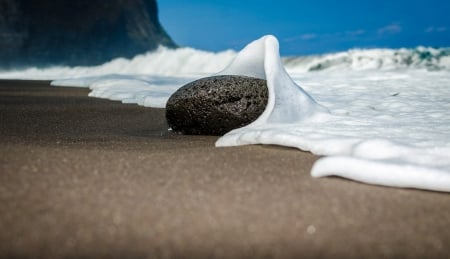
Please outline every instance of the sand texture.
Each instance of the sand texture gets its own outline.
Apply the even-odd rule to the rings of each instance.
[[[450,195],[445,193],[367,185],[339,178],[314,179],[310,175],[310,170],[317,157],[309,153],[287,148],[259,145],[228,148],[214,148],[217,137],[176,135],[168,132],[163,109],[146,108],[87,97],[88,89],[51,87],[48,82],[2,80],[0,84],[0,258],[310,258],[322,257],[337,258],[378,258],[382,257],[435,258],[448,258],[450,251]]]

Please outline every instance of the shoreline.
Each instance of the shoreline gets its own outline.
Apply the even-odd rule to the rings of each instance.
[[[310,169],[318,157],[310,153],[283,147],[258,145],[221,148],[214,148],[214,142],[219,137],[177,135],[168,132],[163,109],[157,109],[87,97],[88,89],[82,88],[49,86],[49,81],[0,80],[0,257],[43,258],[79,257],[98,258],[144,257],[243,258],[273,257],[277,258],[296,257],[422,257],[445,258],[450,251],[445,244],[450,243],[450,196],[445,193],[367,185],[335,177],[315,179],[310,176]]]

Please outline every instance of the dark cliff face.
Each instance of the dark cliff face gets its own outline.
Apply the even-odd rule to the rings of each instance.
[[[103,63],[117,57],[131,58],[137,54],[152,50],[161,45],[172,47],[176,46],[161,26],[158,20],[158,14],[156,0],[0,0],[0,67],[6,68],[16,66],[78,65],[94,65]]]

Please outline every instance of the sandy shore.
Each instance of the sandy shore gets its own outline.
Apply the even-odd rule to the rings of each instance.
[[[337,178],[313,179],[308,173],[317,156],[293,149],[271,146],[249,146],[230,148],[214,148],[216,137],[175,135],[168,133],[163,110],[146,108],[87,97],[88,89],[50,87],[48,82],[16,81],[2,80],[0,87],[0,257],[7,258],[272,258],[322,257],[345,258],[411,257],[416,258],[447,258],[450,252],[450,194],[372,186]]]

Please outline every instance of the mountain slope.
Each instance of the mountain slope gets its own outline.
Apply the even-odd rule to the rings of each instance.
[[[155,0],[76,0],[0,0],[0,67],[23,66],[72,65],[96,65],[117,57],[132,57],[137,54],[152,50],[161,45],[169,47],[176,47],[176,45],[164,30],[159,22],[157,4]]]

